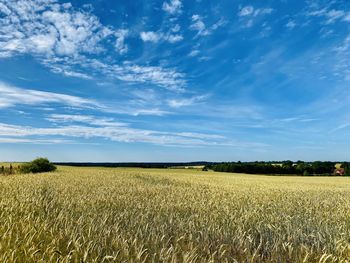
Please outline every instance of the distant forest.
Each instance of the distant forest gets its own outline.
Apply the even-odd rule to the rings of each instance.
[[[82,162],[76,163],[78,162],[58,162],[54,164],[59,165],[69,166],[88,167],[126,167],[147,168],[164,168],[181,167],[202,166],[208,166],[216,163],[211,162],[208,162],[201,161],[197,162],[188,162],[178,163],[172,162],[174,163],[168,162],[170,163],[162,162],[149,162],[151,163],[145,162],[136,162],[114,163],[108,162],[104,163]]]
[[[306,176],[311,175],[333,175],[337,169],[342,171],[343,175],[350,175],[350,162],[339,162],[321,161],[309,162],[299,161],[295,162],[287,160],[288,161],[273,161],[265,162],[261,161],[251,162],[206,162],[202,161],[196,162],[171,163],[161,162],[146,163],[138,162],[114,163],[94,163],[90,162],[80,163],[54,163],[57,165],[62,165],[84,167],[127,167],[150,168],[165,168],[188,167],[204,166],[203,170],[211,170],[219,172],[245,173],[250,174],[264,174],[287,175],[302,175]]]
[[[344,163],[326,161],[324,162],[320,161],[310,162],[299,161],[295,162],[289,161],[284,161],[282,162],[232,162],[218,163],[207,165],[204,169],[220,172],[244,173],[253,174],[265,174],[288,175],[302,175],[306,176],[311,175],[332,175],[339,171],[340,175],[350,175],[350,162],[342,162]],[[337,164],[339,167],[335,168]]]

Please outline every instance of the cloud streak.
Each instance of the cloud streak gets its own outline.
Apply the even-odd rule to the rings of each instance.
[[[208,98],[210,96],[206,95],[199,95],[201,96],[196,96],[188,98],[178,99],[174,99],[168,100],[168,105],[173,108],[178,108],[186,106],[191,106],[198,103],[202,102]]]
[[[238,16],[243,17],[251,17],[249,16],[255,17],[261,15],[271,14],[273,11],[273,9],[271,8],[255,8],[252,6],[245,6],[241,8],[238,13]]]
[[[265,15],[271,14],[274,10],[275,9],[269,8],[254,8],[253,6],[249,5],[248,6],[240,7],[240,8],[237,14],[245,23],[244,27],[247,28],[251,27],[254,23],[255,20]]]
[[[74,107],[93,108],[102,108],[102,105],[95,101],[91,99],[87,99],[75,96],[57,93],[26,89],[19,88],[0,82],[0,94],[1,92],[0,101],[0,108],[6,108],[21,104],[34,106],[52,104],[60,104]]]
[[[33,143],[40,141],[45,141],[62,140],[61,137],[86,139],[93,138],[99,138],[119,142],[138,142],[174,146],[191,146],[193,147],[215,145],[224,145],[227,139],[222,136],[210,134],[187,132],[168,132],[133,128],[129,127],[128,123],[119,122],[111,118],[98,117],[90,115],[51,114],[47,119],[57,126],[53,127],[40,128],[28,126],[11,125],[0,123],[0,140],[6,141],[28,142],[33,141]]]
[[[136,116],[146,115],[161,116],[169,114],[171,112],[153,107],[149,108],[136,105],[132,107],[129,105],[118,105],[118,107],[111,105],[107,105],[98,101],[91,99],[59,93],[42,91],[30,89],[26,89],[13,86],[6,83],[0,82],[0,91],[1,95],[0,100],[0,109],[11,108],[20,105],[26,105],[46,111],[44,106],[53,106],[53,104],[67,106],[79,109],[92,110],[106,113],[127,115]],[[78,118],[79,116],[74,117]]]

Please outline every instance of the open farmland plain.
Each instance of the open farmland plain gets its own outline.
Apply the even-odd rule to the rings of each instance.
[[[180,169],[73,168],[59,166],[57,172],[44,174],[0,176],[0,262],[223,262],[347,262],[350,257],[350,178],[318,177],[285,177],[219,173]]]

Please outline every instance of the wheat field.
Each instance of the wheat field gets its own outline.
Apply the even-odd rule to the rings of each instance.
[[[348,262],[350,256],[350,178],[314,177],[283,177],[219,173],[180,169],[82,168],[60,167],[56,172],[47,174],[0,176],[0,262]]]

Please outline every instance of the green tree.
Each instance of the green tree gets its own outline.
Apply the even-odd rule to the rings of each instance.
[[[21,166],[20,171],[23,173],[33,173],[50,172],[56,170],[56,166],[50,162],[47,158],[38,158],[30,162],[25,164]]]

